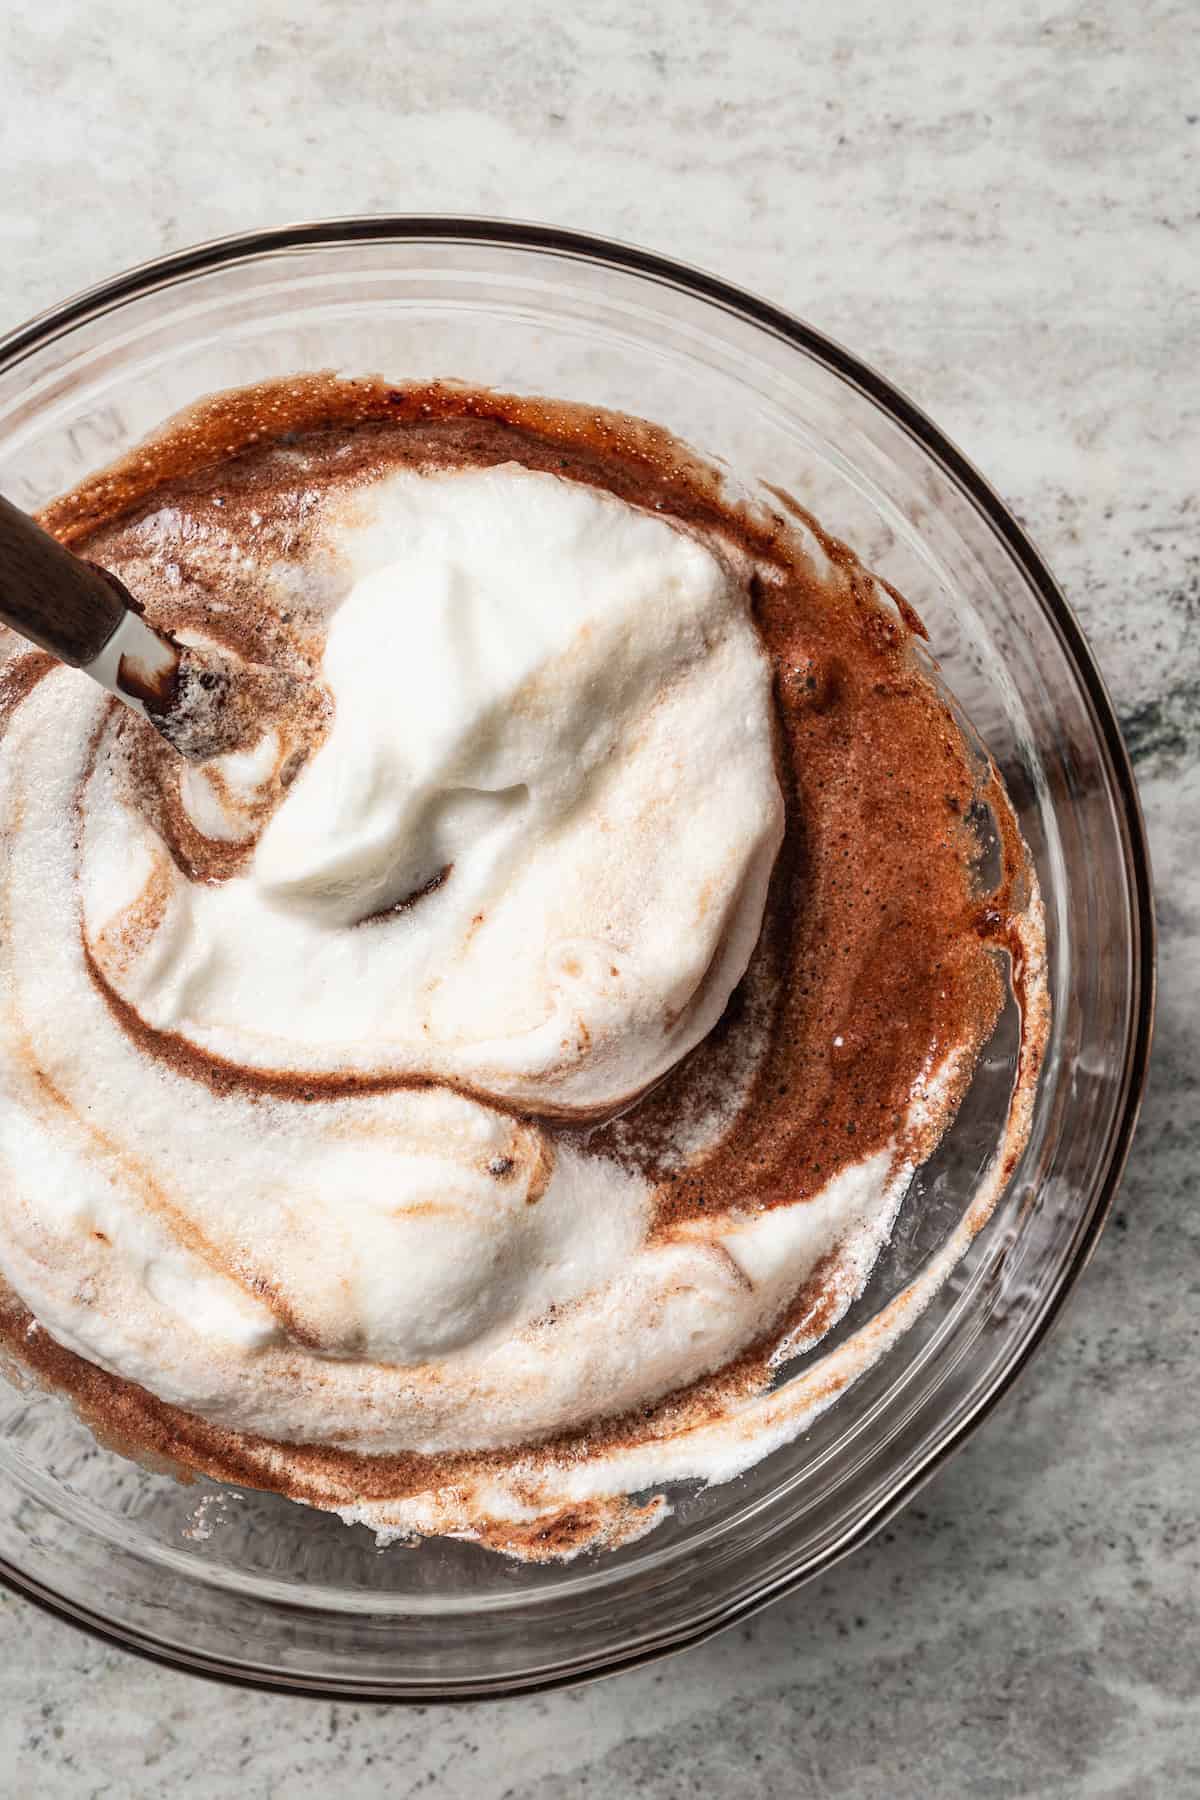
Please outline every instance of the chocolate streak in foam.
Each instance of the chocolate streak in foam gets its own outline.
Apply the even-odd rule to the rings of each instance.
[[[657,1230],[670,1234],[715,1213],[768,1207],[819,1192],[842,1167],[894,1144],[921,1074],[964,1045],[951,1089],[894,1154],[913,1162],[930,1152],[958,1101],[1001,1007],[1006,952],[1024,1019],[1020,1094],[1030,1094],[1046,1030],[1038,948],[1029,935],[1029,862],[995,772],[978,766],[945,702],[911,656],[917,618],[783,494],[778,511],[730,502],[716,473],[653,425],[578,407],[438,386],[401,389],[314,375],[206,401],[142,449],[46,510],[45,522],[68,542],[116,565],[146,601],[150,620],[212,633],[241,654],[310,676],[318,663],[325,622],[315,607],[276,617],[257,596],[252,568],[235,565],[215,588],[213,565],[187,551],[216,517],[231,539],[302,560],[318,495],[369,482],[399,465],[448,469],[513,461],[595,485],[750,559],[752,612],[774,665],[779,769],[789,816],[755,963],[711,1037],[624,1116],[591,1133],[589,1143],[656,1181]],[[370,1456],[235,1434],[172,1407],[64,1350],[8,1295],[3,1310],[6,1336],[25,1362],[70,1393],[101,1434],[138,1454],[150,1451],[219,1478],[272,1487],[323,1506],[391,1500],[506,1478],[519,1494],[531,1450]],[[704,1427],[768,1385],[776,1346],[795,1328],[814,1338],[841,1307],[819,1268],[772,1331],[720,1372],[628,1417],[595,1421],[536,1447],[536,1468],[565,1467]],[[147,1025],[110,988],[92,957],[91,972],[122,1027],[146,1052],[211,1085],[314,1104],[330,1093],[371,1092],[370,1075],[321,1076],[243,1069]],[[548,1511],[537,1483],[528,1489],[535,1522],[522,1527],[476,1515],[447,1519],[521,1555],[553,1554],[643,1530],[656,1516],[614,1497]],[[132,765],[147,792],[158,791],[165,842],[189,879],[220,880],[237,871],[243,851],[198,837],[172,802],[168,751],[141,748]],[[728,1089],[752,1023],[767,1045],[735,1125],[710,1153],[681,1160],[671,1152],[678,1125]],[[970,877],[972,806],[988,805],[1001,838],[1000,883],[982,897]],[[164,568],[147,521],[167,503],[182,521]],[[10,694],[39,678],[45,659],[30,658],[5,673]],[[1020,1150],[1020,1131],[1010,1132],[1008,1166]]]

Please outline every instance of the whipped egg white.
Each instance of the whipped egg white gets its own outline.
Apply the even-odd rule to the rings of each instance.
[[[120,741],[133,728],[75,673],[55,670],[21,708],[3,745],[5,976],[10,1003],[3,1120],[3,1274],[59,1341],[165,1399],[239,1430],[373,1451],[505,1445],[645,1401],[725,1361],[786,1302],[805,1272],[847,1233],[889,1216],[902,1183],[886,1161],[846,1172],[820,1204],[663,1237],[654,1233],[648,1181],[551,1133],[546,1121],[604,1117],[627,1104],[697,1044],[720,1015],[754,948],[784,816],[772,751],[771,677],[737,570],[685,532],[593,489],[512,466],[436,475],[403,470],[373,485],[331,524],[313,557],[334,603],[319,674],[332,699],[332,723],[287,788],[240,871],[220,883],[188,879],[130,790]],[[182,805],[201,835],[236,844],[256,818],[255,785],[279,765],[277,729],[257,747],[180,776]],[[148,1056],[119,1018],[229,1074],[208,1084]],[[330,1078],[316,1106],[270,1090]]]

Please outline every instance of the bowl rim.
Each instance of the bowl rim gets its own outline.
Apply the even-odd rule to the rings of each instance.
[[[251,1689],[311,1698],[399,1704],[462,1703],[552,1690],[627,1671],[703,1641],[832,1568],[867,1542],[904,1508],[992,1412],[1045,1340],[1093,1254],[1114,1200],[1132,1143],[1148,1075],[1155,1005],[1157,936],[1148,841],[1136,781],[1111,698],[1079,622],[1029,535],[962,451],[901,389],[844,346],[794,314],[702,268],[617,240],[558,226],[472,215],[368,214],[302,221],[222,236],[135,265],[50,307],[0,337],[0,375],[75,328],[136,298],[222,267],[288,252],[362,244],[429,240],[499,247],[604,265],[684,292],[738,317],[820,363],[879,407],[956,483],[1002,542],[1055,625],[1089,706],[1120,812],[1126,840],[1125,875],[1130,888],[1132,1008],[1122,1068],[1122,1090],[1102,1169],[1063,1275],[1031,1331],[962,1418],[926,1454],[905,1480],[812,1564],[777,1577],[734,1605],[726,1602],[660,1641],[587,1665],[504,1679],[400,1693],[335,1677],[315,1682],[181,1648],[140,1629],[118,1626],[0,1558],[0,1584],[95,1638],[169,1668]]]

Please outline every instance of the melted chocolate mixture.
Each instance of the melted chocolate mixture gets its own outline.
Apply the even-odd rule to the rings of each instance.
[[[45,509],[47,527],[126,579],[155,625],[205,629],[245,656],[303,678],[317,670],[327,621],[314,601],[282,615],[266,603],[251,560],[223,561],[212,553],[214,533],[262,561],[307,557],[322,493],[354,489],[401,465],[442,468],[514,461],[598,486],[750,559],[748,603],[773,665],[779,774],[788,814],[756,958],[714,1033],[655,1089],[615,1121],[559,1127],[656,1181],[660,1231],[710,1211],[753,1210],[819,1192],[842,1167],[894,1141],[922,1076],[964,1044],[953,1092],[921,1140],[899,1143],[904,1161],[929,1153],[958,1102],[1001,1009],[1008,970],[1021,997],[1011,915],[1027,902],[1026,855],[998,778],[969,748],[947,703],[913,654],[921,621],[783,493],[764,504],[731,501],[717,473],[654,425],[581,407],[437,385],[404,388],[319,375],[265,385],[208,400],[128,458]],[[355,1495],[401,1495],[481,1464],[509,1464],[522,1452],[376,1458],[239,1437],[171,1408],[57,1347],[11,1296],[0,1302],[0,1322],[23,1361],[69,1390],[103,1435],[140,1454],[152,1450],[224,1479],[274,1487],[329,1505]],[[544,1451],[575,1458],[606,1443],[666,1434],[764,1383],[782,1324],[734,1366],[634,1417],[587,1425]],[[178,866],[193,880],[221,880],[236,872],[246,852],[201,838],[182,811],[172,753],[131,720],[130,774]],[[370,1089],[370,1076],[308,1078],[231,1066],[147,1025],[111,991],[93,960],[90,966],[121,1026],[185,1077],[316,1104],[329,1093]],[[751,1037],[765,1048],[734,1126],[714,1152],[678,1166],[670,1148],[679,1123],[735,1088]],[[9,712],[49,664],[41,655],[13,661],[0,677],[0,713]],[[984,891],[977,873],[981,816],[1000,840],[1000,877]],[[546,1522],[554,1541],[604,1529],[590,1516]],[[819,1273],[787,1317],[820,1317]]]

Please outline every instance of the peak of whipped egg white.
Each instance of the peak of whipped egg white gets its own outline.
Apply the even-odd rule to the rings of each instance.
[[[200,1051],[249,1068],[431,1078],[548,1116],[597,1115],[629,1101],[663,1074],[715,1024],[755,945],[784,817],[773,759],[769,664],[748,614],[744,579],[705,543],[594,488],[512,465],[426,474],[401,469],[356,494],[326,526],[315,560],[340,597],[329,626],[320,675],[334,702],[330,726],[271,816],[243,873],[217,886],[189,882],[171,863],[149,821],[121,799],[111,763],[98,757],[83,807],[84,918],[101,975],[147,1025],[185,1037]],[[219,840],[245,835],[256,773],[278,761],[273,741],[184,783],[183,800],[199,830]],[[154,891],[155,930],[132,929]]]

